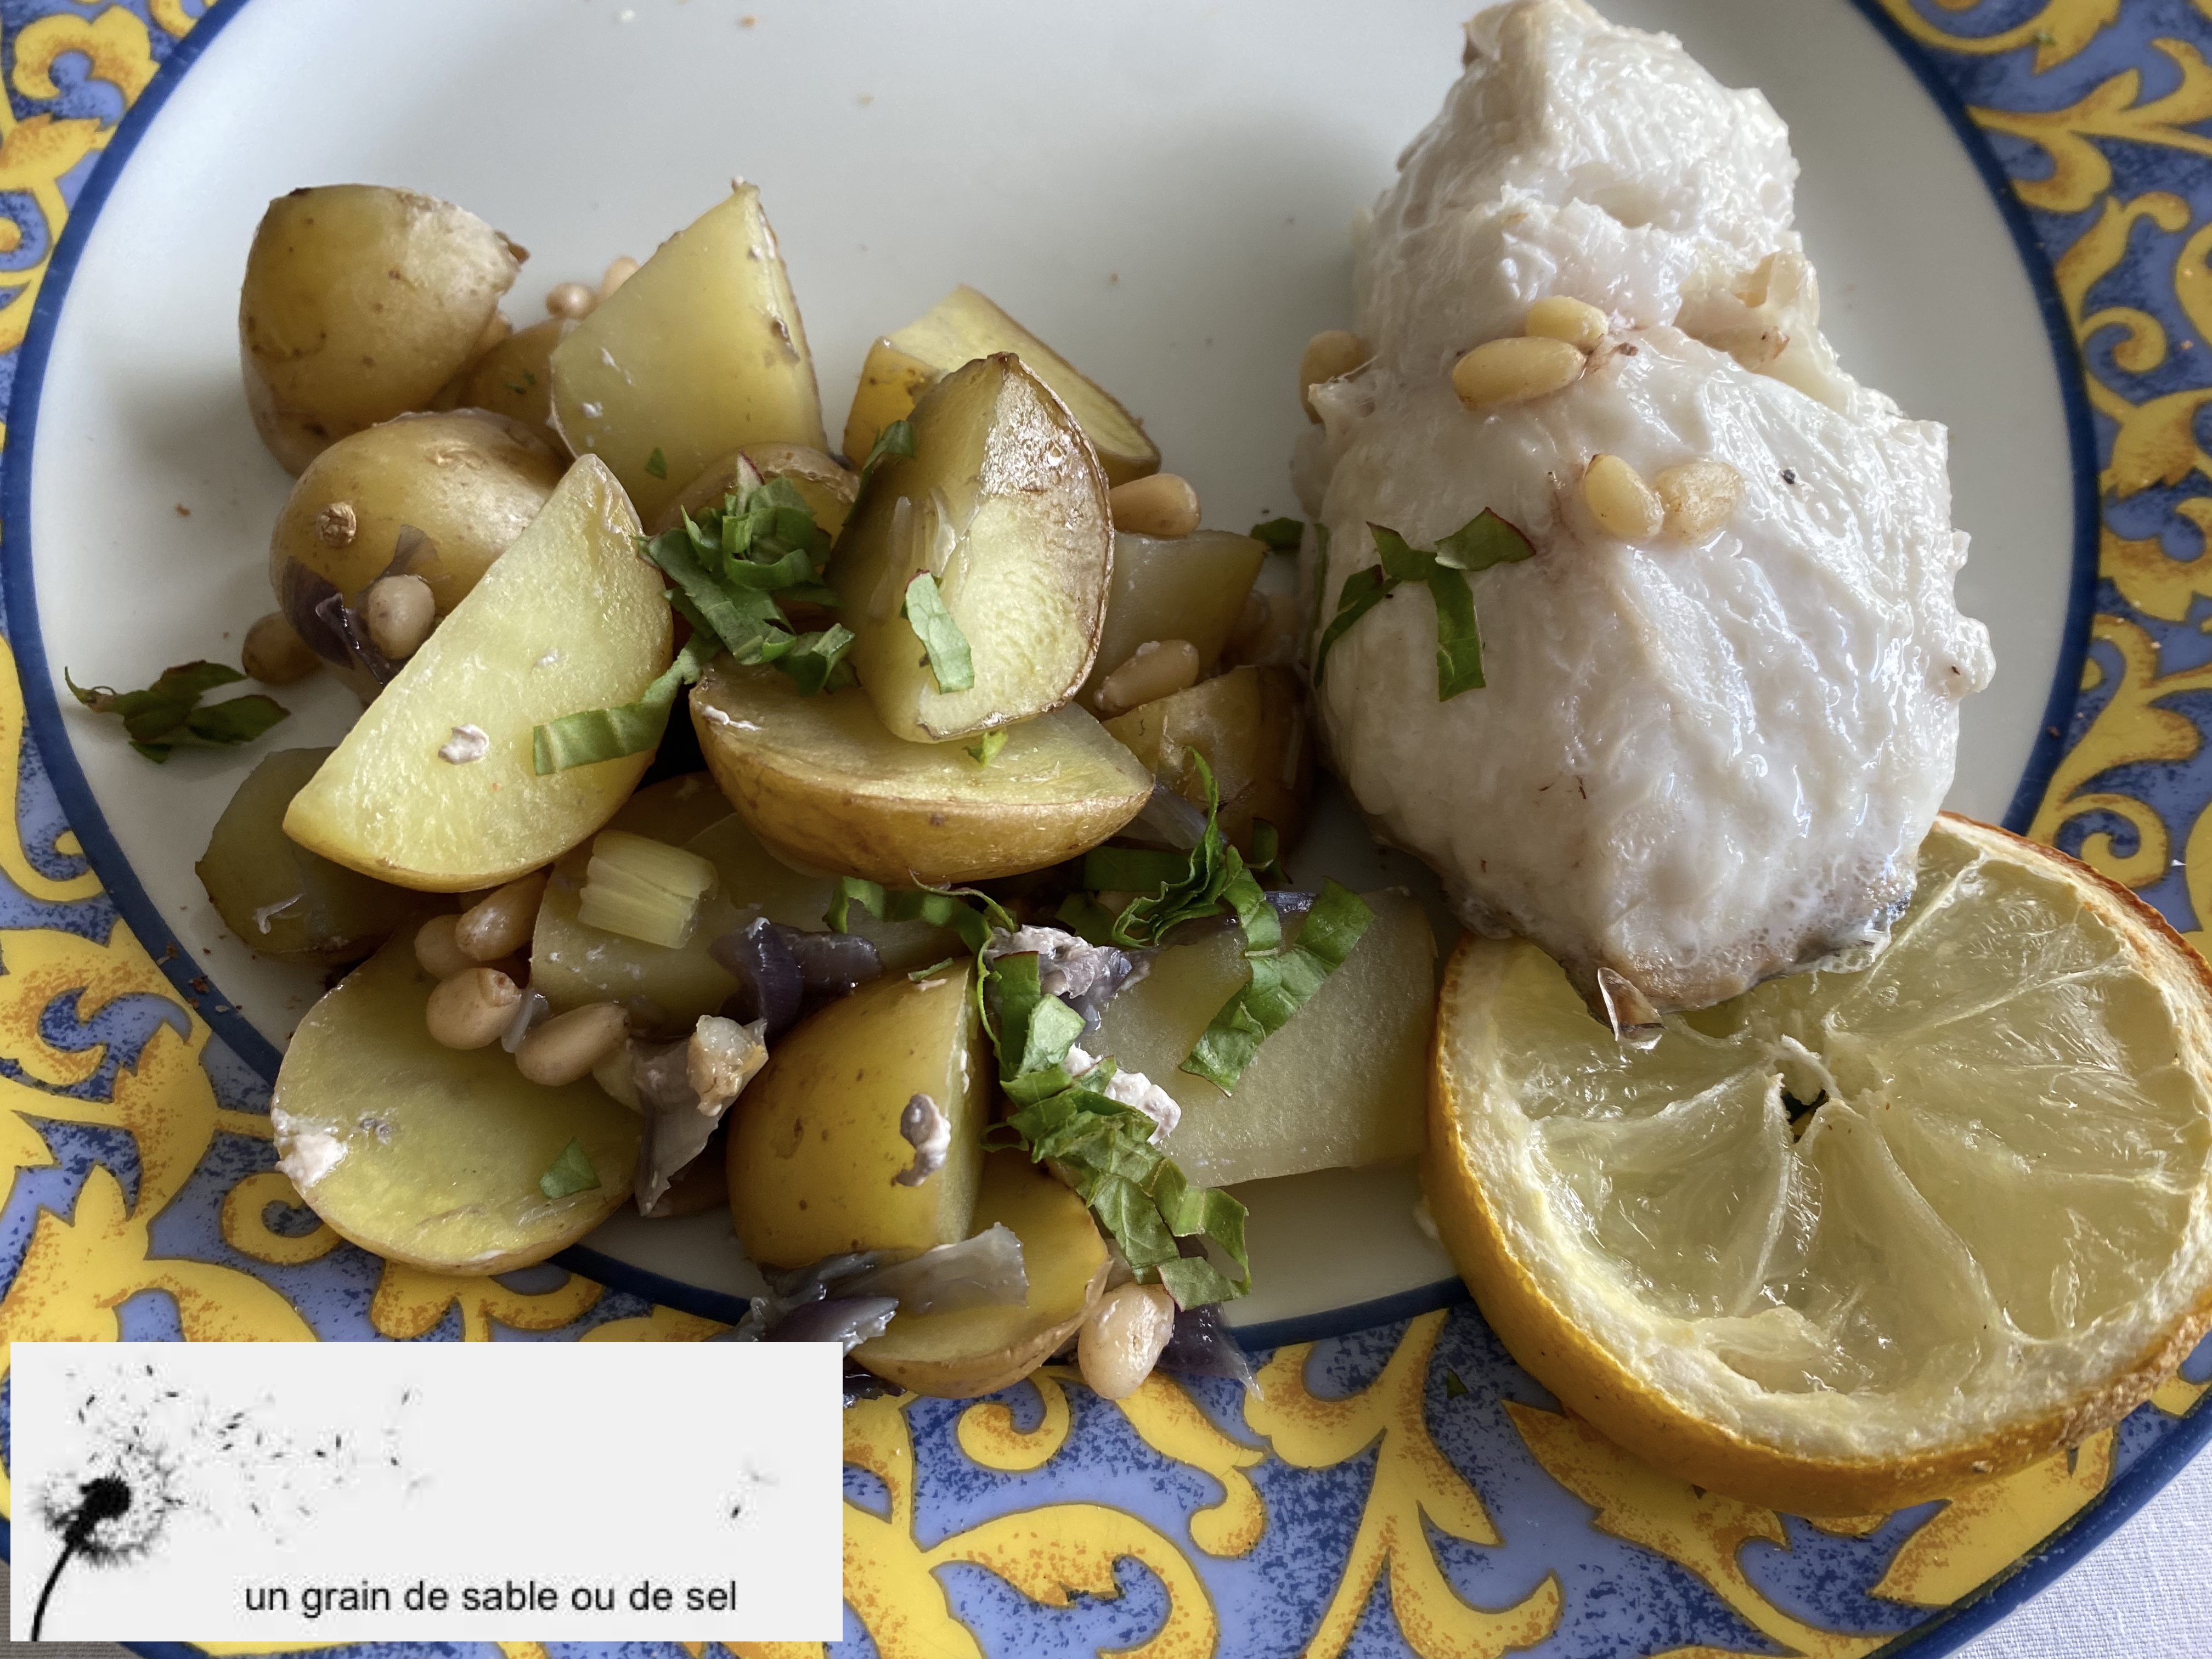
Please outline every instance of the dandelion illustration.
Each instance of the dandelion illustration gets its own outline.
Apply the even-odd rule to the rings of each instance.
[[[78,1557],[94,1566],[115,1565],[142,1558],[154,1547],[173,1513],[187,1504],[179,1488],[177,1461],[139,1435],[100,1447],[80,1469],[51,1480],[38,1498],[43,1519],[62,1538],[63,1548],[45,1581],[34,1612],[30,1638],[39,1640],[49,1603],[64,1571]]]

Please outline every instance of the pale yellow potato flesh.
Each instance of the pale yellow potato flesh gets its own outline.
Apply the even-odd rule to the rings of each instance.
[[[711,462],[747,442],[780,441],[827,450],[814,372],[795,298],[755,186],[740,184],[731,196],[660,246],[640,269],[581,320],[552,353],[554,423],[574,454],[596,453],[612,468],[645,520],[651,522]]]
[[[1302,836],[1312,786],[1311,743],[1296,676],[1289,669],[1246,665],[1105,721],[1105,729],[1168,785],[1203,810],[1208,797],[1196,760],[1201,757],[1212,771],[1219,801],[1219,825],[1232,843],[1249,854],[1255,819],[1272,823],[1286,851]]]
[[[894,1385],[927,1396],[963,1398],[995,1392],[1030,1374],[1075,1333],[1103,1293],[1110,1264],[1107,1247],[1083,1201],[1073,1190],[1018,1151],[987,1155],[972,1226],[976,1232],[1003,1223],[1020,1239],[1029,1284],[1026,1303],[977,1307],[945,1313],[897,1316],[883,1334],[854,1350],[859,1363]]]
[[[280,826],[291,798],[313,775],[331,750],[307,748],[276,750],[264,757],[240,786],[218,820],[196,872],[226,926],[251,951],[278,959],[328,967],[366,957],[394,933],[419,925],[441,902],[405,889],[379,882],[318,855],[285,836]]]
[[[424,1009],[435,981],[416,963],[410,939],[397,938],[313,1007],[292,1038],[276,1081],[270,1108],[277,1153],[308,1206],[343,1237],[381,1256],[436,1272],[477,1275],[506,1272],[545,1259],[597,1226],[629,1195],[637,1161],[641,1121],[587,1080],[556,1089],[526,1081],[500,1045],[465,1052],[442,1047],[428,1035]],[[538,1183],[572,1141],[579,1143],[600,1185],[561,1199],[547,1198]]]
[[[1089,673],[1104,611],[1114,545],[1103,476],[1063,405],[1013,356],[1002,355],[969,363],[934,386],[912,415],[915,455],[881,459],[838,542],[826,574],[842,604],[838,619],[856,635],[849,659],[887,729],[918,742],[939,742],[1031,718],[1064,704]],[[934,579],[943,603],[970,647],[974,684],[963,690],[942,687],[905,612],[909,583],[924,573]]]
[[[635,556],[638,520],[614,478],[595,457],[575,461],[538,517],[402,669],[290,805],[283,827],[292,839],[339,863],[401,885],[450,892],[493,886],[547,864],[596,831],[626,799],[653,757],[641,753],[539,777],[532,768],[532,727],[574,712],[634,702],[671,659],[672,620],[659,572]],[[482,759],[456,763],[440,751],[471,740],[461,728],[475,728],[487,741]]]
[[[1082,709],[1071,705],[1006,730],[1006,745],[985,765],[957,744],[923,746],[887,733],[860,688],[808,696],[772,667],[739,667],[720,658],[691,694],[692,719],[709,767],[723,792],[767,848],[795,866],[900,886],[939,885],[1026,872],[1073,857],[1113,836],[1142,808],[1152,788],[1152,775]]]
[[[344,184],[297,191],[271,202],[252,239],[240,295],[239,325],[245,391],[257,429],[278,461],[296,474],[331,441],[404,412],[428,408],[443,386],[466,366],[520,268],[514,246],[481,219],[451,204],[403,190]]]
[[[313,645],[330,631],[313,613],[322,590],[300,573],[326,581],[352,603],[392,564],[404,531],[412,529],[428,538],[432,550],[416,551],[407,569],[428,582],[440,615],[448,614],[540,511],[563,475],[563,464],[543,441],[515,422],[479,410],[405,416],[343,438],[319,454],[300,477],[277,519],[270,538],[270,581],[287,620]]]
[[[696,519],[704,508],[720,508],[726,496],[737,488],[740,460],[748,462],[763,480],[780,477],[789,480],[813,513],[817,526],[834,539],[842,531],[858,495],[859,477],[817,448],[782,441],[747,444],[710,464],[668,504],[651,524],[655,535],[676,526],[685,511]]]
[[[474,361],[442,395],[439,402],[459,408],[474,408],[504,416],[525,426],[564,459],[569,452],[551,422],[551,353],[574,325],[572,319],[550,317],[510,334]]]
[[[873,981],[816,1012],[776,1043],[766,1067],[731,1108],[727,1156],[731,1209],[737,1234],[751,1259],[775,1267],[794,1267],[843,1252],[879,1250],[910,1254],[968,1237],[974,1219],[983,1130],[996,1094],[995,1067],[970,988],[973,959],[964,959],[920,982],[899,975]],[[898,1131],[902,1112],[917,1092],[928,1095],[950,1121],[951,1135],[943,1167],[911,1187],[893,1179],[914,1163],[915,1149]]]
[[[1321,1169],[1376,1164],[1413,1157],[1425,1146],[1427,1060],[1436,999],[1435,945],[1425,909],[1402,889],[1364,894],[1375,916],[1352,953],[1302,1009],[1263,1042],[1231,1095],[1179,1067],[1218,1011],[1246,980],[1243,934],[1233,929],[1159,952],[1148,974],[1108,1004],[1100,1030],[1083,1041],[1087,1052],[1142,1073],[1178,1100],[1183,1115],[1162,1147],[1198,1185],[1219,1186]],[[1284,932],[1294,939],[1298,920],[1291,919]]]
[[[856,466],[864,461],[884,426],[909,416],[917,402],[939,379],[975,359],[1002,352],[1016,353],[1068,408],[1096,451],[1111,484],[1117,485],[1158,471],[1159,451],[1125,408],[982,294],[963,284],[918,320],[876,343],[866,361],[844,432],[845,453]]]
[[[1108,601],[1094,665],[1079,693],[1080,701],[1093,708],[1100,684],[1147,641],[1187,640],[1198,650],[1201,674],[1211,672],[1226,645],[1267,555],[1264,545],[1250,537],[1226,532],[1201,531],[1181,538],[1161,538],[1118,532]]]

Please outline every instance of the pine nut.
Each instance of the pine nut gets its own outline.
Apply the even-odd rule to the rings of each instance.
[[[1195,645],[1180,639],[1141,643],[1127,660],[1107,677],[1097,693],[1100,710],[1111,715],[1178,692],[1196,684],[1201,665]]]
[[[556,1017],[534,1029],[520,1043],[516,1054],[518,1069],[527,1080],[548,1086],[565,1086],[591,1074],[601,1061],[628,1041],[628,1018],[620,1002],[605,1001],[577,1008]]]
[[[477,965],[476,962],[460,949],[454,938],[458,916],[448,913],[432,917],[423,923],[415,937],[414,950],[417,963],[434,977],[441,982]]]
[[[565,282],[556,285],[549,291],[545,299],[545,307],[549,313],[556,317],[580,318],[588,314],[599,302],[599,296],[590,286],[576,282]]]
[[[1647,540],[1659,532],[1664,515],[1660,498],[1634,468],[1617,455],[1601,454],[1593,459],[1585,473],[1583,484],[1583,499],[1601,527],[1609,535],[1630,542]]]
[[[442,981],[431,994],[425,1009],[426,1026],[434,1041],[457,1050],[486,1048],[502,1036],[522,994],[510,976],[492,969],[477,965]]]
[[[1557,295],[1539,301],[1530,307],[1523,324],[1526,336],[1564,341],[1585,351],[1594,350],[1607,337],[1611,322],[1606,313],[1584,301]]]
[[[404,574],[382,577],[369,586],[361,605],[373,645],[386,657],[397,660],[410,657],[428,638],[436,621],[434,596],[428,584],[420,576]]]
[[[1743,482],[1736,470],[1724,462],[1707,460],[1684,464],[1662,471],[1653,482],[1664,511],[1664,528],[1669,536],[1690,544],[1704,544],[1726,526],[1738,505]]]
[[[314,672],[321,661],[280,612],[271,612],[256,620],[246,631],[241,652],[241,666],[249,677],[269,685],[286,685],[298,682]]]
[[[1309,420],[1318,423],[1321,418],[1311,400],[1311,390],[1316,385],[1346,376],[1368,361],[1371,355],[1357,335],[1344,330],[1328,330],[1316,335],[1303,349],[1299,365],[1299,392],[1301,404]]]
[[[610,296],[640,270],[640,262],[630,256],[617,256],[608,266],[600,283],[599,293],[601,301]]]
[[[531,941],[547,878],[541,871],[504,884],[465,911],[457,920],[453,937],[457,948],[475,962],[491,962],[520,950]]]
[[[1582,375],[1588,361],[1583,352],[1563,340],[1526,337],[1501,337],[1478,346],[1461,357],[1450,374],[1454,389],[1467,408],[1479,410],[1521,402],[1550,394],[1573,384]]]
[[[1196,492],[1184,478],[1170,473],[1158,473],[1123,483],[1109,491],[1108,500],[1114,526],[1118,532],[1175,539],[1189,534],[1199,527],[1201,507]]]
[[[1163,1285],[1130,1284],[1119,1287],[1103,1297],[1081,1328],[1078,1343],[1078,1365],[1085,1382],[1103,1399],[1118,1401],[1132,1395],[1149,1376],[1172,1334],[1176,1310],[1173,1297]]]

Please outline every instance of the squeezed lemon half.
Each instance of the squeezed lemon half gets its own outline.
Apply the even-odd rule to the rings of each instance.
[[[1528,942],[1468,939],[1452,960],[1440,1004],[1425,1185],[1440,1231],[1486,1315],[1520,1364],[1602,1431],[1666,1471],[1735,1497],[1806,1514],[1882,1511],[2021,1468],[2118,1420],[2173,1370],[2212,1322],[2212,972],[2147,905],[2070,858],[2000,830],[1946,817],[1923,845],[1916,896],[1872,967],[1777,979],[1716,1008],[1667,1018],[1652,1047],[1626,1048],[1591,1017],[1556,963]]]

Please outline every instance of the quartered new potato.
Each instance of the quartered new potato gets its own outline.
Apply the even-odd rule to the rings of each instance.
[[[1212,672],[1232,634],[1267,555],[1265,546],[1248,535],[1204,531],[1172,539],[1119,532],[1115,537],[1111,584],[1094,665],[1079,695],[1087,705],[1096,707],[1097,694],[1103,681],[1146,641],[1188,641],[1195,647],[1200,675]]]
[[[1413,896],[1395,888],[1362,895],[1374,917],[1351,954],[1289,1022],[1265,1041],[1230,1096],[1206,1079],[1178,1069],[1217,1012],[1245,981],[1244,939],[1232,928],[1159,951],[1148,973],[1106,1005],[1100,1030],[1083,1041],[1086,1050],[1144,1074],[1174,1097],[1182,1109],[1179,1123],[1161,1144],[1194,1182],[1218,1186],[1320,1169],[1382,1163],[1413,1157],[1424,1147],[1428,1057],[1436,995],[1435,944],[1425,911]],[[1295,941],[1299,919],[1284,923],[1285,939]]]
[[[911,414],[915,454],[882,458],[836,546],[827,574],[842,605],[838,619],[857,636],[849,659],[884,726],[901,736],[931,743],[1012,724],[1055,709],[1071,697],[1090,671],[1102,623],[1114,543],[1103,475],[1065,405],[1013,356],[1004,353],[967,364],[932,387]],[[934,648],[925,655],[915,586],[927,578],[965,643],[969,678],[953,681]]]
[[[403,668],[294,801],[283,822],[287,835],[324,856],[400,885],[453,892],[494,886],[546,864],[597,830],[626,799],[652,758],[641,753],[541,776],[533,771],[532,727],[580,710],[630,703],[670,662],[672,627],[659,573],[635,556],[638,520],[615,480],[594,457],[575,462],[536,520]]]
[[[751,1259],[775,1267],[794,1267],[848,1251],[887,1250],[911,1254],[967,1237],[974,1228],[982,1133],[993,1109],[996,1070],[973,994],[974,963],[966,959],[918,982],[902,975],[872,981],[818,1011],[778,1042],[765,1069],[732,1107],[728,1147],[729,1194],[736,1231]],[[902,1133],[910,1107],[925,1096],[929,1108],[920,1115],[944,1133]]]
[[[313,853],[283,834],[282,823],[289,802],[331,751],[325,747],[280,750],[265,756],[247,776],[216,823],[207,851],[194,869],[227,927],[255,954],[322,967],[352,962],[368,955],[394,933],[418,922],[436,902],[419,892],[380,882]]]
[[[820,450],[796,443],[757,442],[746,445],[709,465],[663,509],[650,526],[654,534],[677,526],[685,511],[696,517],[703,507],[719,507],[725,497],[741,484],[781,477],[790,481],[813,514],[817,526],[833,539],[840,533],[857,497],[859,477]],[[740,461],[748,464],[756,477],[741,477]]]
[[[498,1045],[466,1051],[442,1047],[428,1034],[424,1010],[436,982],[417,965],[410,939],[396,939],[313,1008],[293,1036],[276,1082],[270,1110],[280,1166],[313,1211],[343,1237],[384,1257],[435,1272],[478,1275],[507,1272],[544,1260],[597,1226],[629,1196],[637,1163],[639,1120],[588,1080],[556,1089],[526,1081]],[[548,1198],[538,1183],[573,1141],[580,1146],[599,1184],[562,1198]]]
[[[1104,1290],[1111,1260],[1106,1244],[1082,1200],[1069,1188],[1018,1152],[1001,1152],[985,1156],[971,1231],[1004,1224],[1020,1241],[1029,1289],[1024,1304],[982,1306],[928,1315],[900,1314],[882,1334],[855,1349],[854,1357],[873,1373],[901,1389],[933,1397],[961,1398],[993,1393],[1026,1376],[1073,1337]]]
[[[1005,745],[986,763],[959,744],[925,745],[891,736],[860,688],[807,697],[774,668],[740,668],[722,658],[691,693],[692,720],[715,781],[764,845],[790,863],[901,886],[949,884],[1033,871],[1074,856],[1114,835],[1141,809],[1153,787],[1152,775],[1084,711],[1072,705],[1006,730]]]
[[[747,442],[780,441],[827,449],[813,368],[796,301],[755,185],[739,184],[732,196],[661,246],[648,260],[581,320],[552,353],[554,422],[573,453],[599,455],[612,470],[648,522],[709,464]]]
[[[563,466],[552,450],[525,427],[501,416],[471,409],[401,416],[340,440],[319,454],[300,477],[278,517],[270,541],[270,582],[289,623],[322,656],[343,665],[351,660],[334,629],[314,612],[333,591],[356,605],[369,585],[396,566],[428,581],[439,614],[447,615],[536,516],[561,480]]]
[[[275,458],[295,474],[338,438],[410,410],[423,409],[467,365],[496,317],[499,301],[515,280],[524,254],[484,222],[453,204],[400,189],[343,184],[300,190],[271,202],[253,237],[241,293],[239,325],[246,394],[257,428]]]
[[[509,334],[477,358],[436,400],[442,406],[482,410],[517,421],[564,458],[568,452],[551,421],[551,353],[574,325],[570,318],[551,317]]]
[[[1288,669],[1246,665],[1215,677],[1172,696],[1146,703],[1104,723],[1107,732],[1130,750],[1156,776],[1203,810],[1206,800],[1205,783],[1194,758],[1202,757],[1212,772],[1218,794],[1220,828],[1240,850],[1249,853],[1255,819],[1273,824],[1285,848],[1295,845],[1303,831],[1313,782],[1310,744],[1296,676]]]
[[[883,428],[909,415],[924,394],[942,378],[977,359],[1000,353],[1015,353],[1070,410],[1099,457],[1110,484],[1117,485],[1158,471],[1160,454],[1136,417],[979,291],[963,284],[918,320],[874,343],[866,361],[844,432],[845,452],[857,465],[868,455]]]

